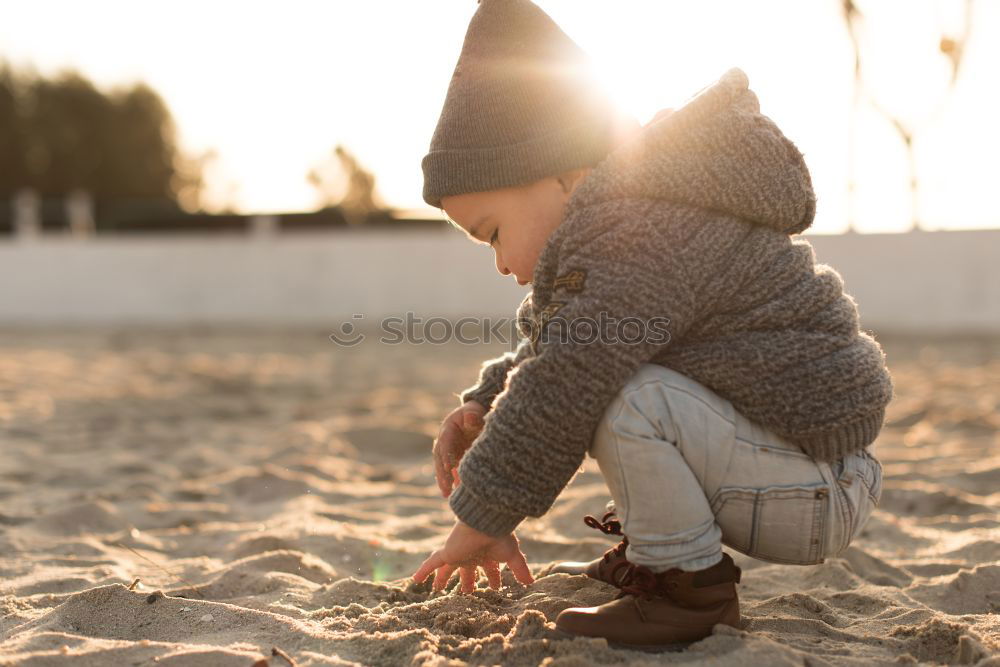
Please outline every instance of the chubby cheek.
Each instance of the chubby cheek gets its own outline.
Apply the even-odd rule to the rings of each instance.
[[[531,222],[522,227],[519,231],[524,232],[504,246],[502,251],[503,259],[509,269],[518,277],[523,280],[530,281],[534,279],[533,274],[538,259],[548,237],[546,230],[539,220],[531,220]]]
[[[541,250],[541,245],[532,242],[522,245],[519,249],[517,260],[517,275],[524,280],[533,281],[533,272]]]

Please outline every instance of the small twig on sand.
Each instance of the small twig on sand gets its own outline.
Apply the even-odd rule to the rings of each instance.
[[[285,651],[275,646],[276,647],[272,647],[272,656],[279,657],[287,661],[290,667],[296,667],[296,663],[292,657],[288,655]]]
[[[128,586],[128,590],[133,591],[135,590],[136,586],[140,584],[141,580],[139,577],[135,577],[131,584]]]
[[[115,541],[114,545],[128,550],[140,558],[148,562],[163,572],[187,586],[204,600],[205,598],[204,594],[199,590],[197,586],[189,582],[183,578],[171,572],[161,565],[140,553],[131,547]],[[139,580],[138,577],[129,588],[131,591]]]

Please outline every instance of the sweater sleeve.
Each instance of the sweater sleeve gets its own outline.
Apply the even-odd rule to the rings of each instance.
[[[503,389],[507,375],[511,369],[532,352],[529,339],[522,338],[514,351],[507,352],[499,357],[487,361],[482,364],[477,383],[463,390],[458,394],[460,406],[469,400],[475,400],[484,406],[489,410],[496,395]],[[532,305],[532,293],[528,292],[517,309],[517,322],[519,331],[522,320],[530,317]]]
[[[509,372],[530,350],[530,340],[522,339],[515,351],[506,353],[496,358],[483,363],[477,384],[463,390],[459,395],[460,405],[470,400],[475,400],[487,408],[490,408],[496,395],[503,389],[506,378]]]
[[[559,273],[584,279],[567,287],[556,287],[544,311],[553,313],[540,324],[536,354],[525,359],[509,375],[505,388],[484,420],[484,427],[458,467],[461,483],[450,496],[449,504],[460,520],[483,533],[498,536],[510,533],[526,516],[543,516],[580,467],[606,407],[643,363],[648,362],[674,338],[679,337],[692,319],[697,298],[683,264],[647,224],[615,224],[559,258]],[[591,335],[603,325],[602,335]]]

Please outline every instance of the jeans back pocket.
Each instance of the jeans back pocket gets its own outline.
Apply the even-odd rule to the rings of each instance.
[[[770,487],[761,489],[730,487],[722,487],[712,498],[711,509],[722,532],[722,542],[740,552],[758,559],[777,563],[809,565],[823,562],[830,497],[829,485],[824,484],[817,485]]]

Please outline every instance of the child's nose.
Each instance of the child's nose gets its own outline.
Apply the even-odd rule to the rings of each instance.
[[[495,259],[498,272],[505,276],[509,274],[510,270],[506,268],[506,267],[502,261],[500,254],[495,252]]]

